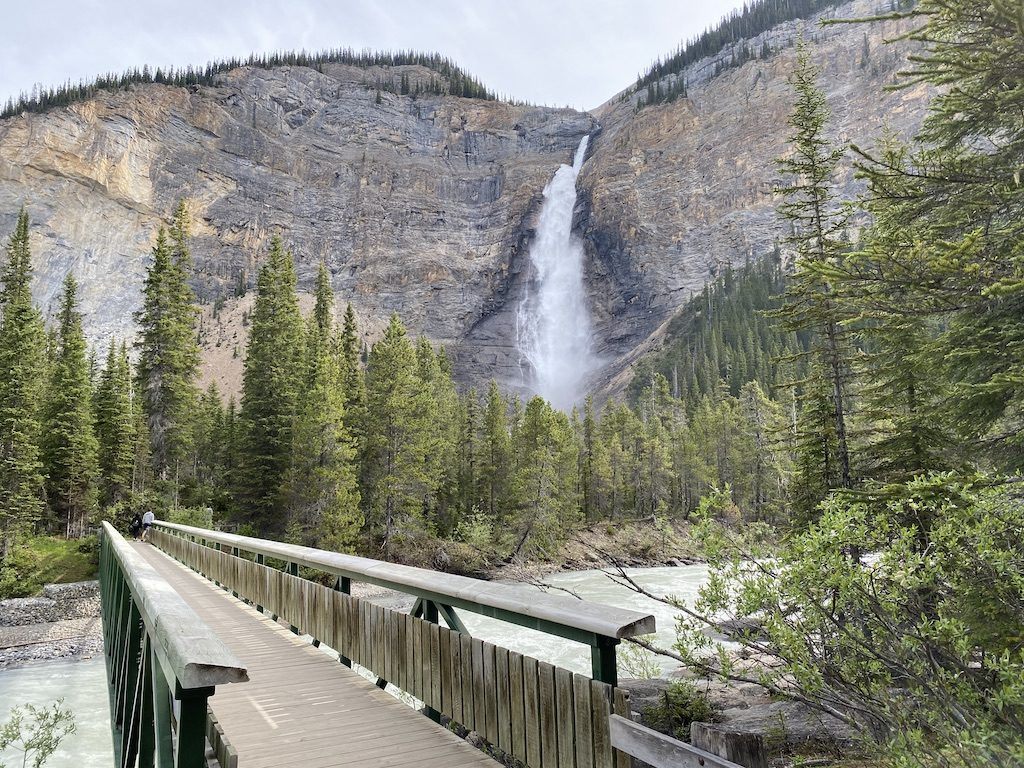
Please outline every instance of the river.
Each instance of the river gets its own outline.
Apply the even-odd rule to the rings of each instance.
[[[471,634],[520,653],[587,675],[592,672],[589,646],[461,610],[459,614]],[[544,582],[554,587],[570,589],[581,598],[652,614],[656,617],[656,644],[670,649],[675,639],[675,617],[678,612],[670,606],[650,599],[614,582],[601,570],[591,570],[553,574],[544,578]],[[691,605],[699,588],[707,580],[707,568],[703,564],[677,567],[638,568],[625,569],[630,576],[654,594],[674,596]],[[660,657],[656,659],[664,674],[679,666],[673,660]],[[620,676],[627,676],[626,670],[620,670]]]
[[[99,655],[89,660],[41,662],[19,667],[0,670],[0,720],[6,721],[11,707],[28,703],[40,706],[49,705],[59,698],[75,713],[77,732],[66,738],[44,768],[108,768],[113,764],[112,742],[109,721],[109,706],[103,658]],[[6,762],[11,765],[21,765],[20,752],[10,751],[0,754],[0,763]]]

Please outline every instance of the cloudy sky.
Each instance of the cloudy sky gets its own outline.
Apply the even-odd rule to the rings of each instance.
[[[332,47],[435,50],[448,55],[498,93],[542,104],[593,108],[629,84],[652,60],[715,22],[741,0],[326,0],[178,0],[158,3],[153,0],[39,0],[8,4],[0,34],[0,100],[32,88],[34,83],[52,84],[140,66],[201,65],[212,59],[280,49],[318,49]]]

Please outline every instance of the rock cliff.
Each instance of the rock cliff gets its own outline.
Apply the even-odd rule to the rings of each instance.
[[[624,370],[635,351],[653,345],[664,321],[723,264],[770,251],[782,231],[775,214],[777,176],[773,160],[784,152],[797,23],[779,26],[747,44],[757,52],[767,43],[771,55],[729,68],[733,49],[695,63],[686,72],[689,98],[635,110],[635,94],[619,94],[592,114],[433,95],[404,96],[375,90],[376,81],[404,76],[413,83],[437,76],[423,67],[240,68],[220,75],[213,86],[138,85],[41,114],[26,114],[0,121],[0,233],[8,233],[23,202],[30,210],[37,273],[36,294],[45,309],[52,311],[64,273],[72,269],[80,279],[87,327],[93,341],[130,334],[154,232],[180,197],[189,197],[195,220],[196,289],[204,303],[210,375],[233,389],[244,343],[244,309],[250,299],[232,299],[252,286],[270,235],[280,231],[296,255],[301,288],[309,289],[321,259],[328,264],[339,302],[352,301],[371,339],[392,312],[451,351],[461,380],[481,384],[492,376],[514,387],[522,378],[515,342],[515,314],[529,275],[527,250],[544,185],[586,133],[594,136],[582,171],[575,227],[586,243],[588,286],[607,380]],[[918,89],[885,93],[907,50],[882,43],[899,29],[897,23],[819,27],[810,19],[805,24],[834,115],[837,138],[864,141],[887,128],[904,133],[919,124],[927,94]],[[870,0],[855,0],[833,15],[852,16],[875,10]],[[846,194],[856,194],[856,183],[848,168],[842,181]],[[229,311],[214,315],[210,308],[226,299]]]

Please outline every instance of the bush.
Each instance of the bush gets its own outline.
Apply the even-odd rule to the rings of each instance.
[[[689,616],[681,621],[678,648],[689,665],[708,670],[708,652],[716,654],[720,674],[737,680],[752,677],[773,692],[802,698],[873,738],[895,765],[961,768],[977,765],[1020,765],[1024,759],[1024,571],[1024,500],[1013,484],[991,487],[991,480],[936,474],[889,486],[867,487],[854,494],[833,496],[822,505],[820,520],[785,543],[771,560],[765,553],[737,547],[728,531],[710,521],[704,522],[711,576]],[[728,651],[704,634],[706,623],[759,616],[767,638],[733,638],[758,653],[763,666],[753,674],[733,667]]]
[[[683,741],[689,741],[690,726],[691,722],[713,722],[718,719],[718,712],[705,693],[686,680],[677,680],[671,682],[663,692],[660,700],[646,709],[643,713],[645,724],[649,727]]]
[[[213,525],[213,520],[212,509],[209,507],[177,507],[179,508],[169,510],[166,514],[167,521],[175,524],[184,525],[201,528],[212,529]]]
[[[0,599],[23,597],[31,596],[41,589],[42,583],[38,578],[38,573],[41,557],[27,545],[17,545],[9,550],[0,567]]]

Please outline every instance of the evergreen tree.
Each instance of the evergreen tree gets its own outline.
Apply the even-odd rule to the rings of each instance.
[[[168,241],[168,232],[161,227],[153,251],[153,260],[144,283],[142,308],[136,317],[140,330],[137,346],[139,353],[137,370],[141,398],[149,435],[154,473],[162,480],[174,480],[176,492],[179,473],[187,469],[192,436],[190,430],[198,394],[195,384],[199,363],[199,350],[195,332],[195,324],[198,312],[193,293],[187,282],[192,260],[188,247],[189,226],[187,209],[182,202],[177,208]]]
[[[792,78],[797,100],[789,123],[795,129],[791,138],[792,154],[778,161],[781,171],[793,181],[784,191],[787,201],[778,208],[794,229],[790,239],[797,251],[798,258],[786,292],[786,303],[777,313],[790,328],[796,331],[811,330],[814,334],[812,354],[819,360],[810,371],[826,378],[829,395],[824,400],[818,383],[808,382],[804,388],[818,391],[813,406],[814,410],[826,405],[831,409],[832,426],[828,428],[835,441],[835,473],[825,472],[829,484],[824,488],[853,488],[850,453],[849,418],[850,356],[849,343],[842,323],[844,316],[833,286],[833,273],[841,261],[843,246],[841,238],[848,223],[848,216],[836,199],[832,181],[844,150],[833,147],[825,133],[829,112],[824,96],[816,84],[818,71],[811,61],[805,41],[798,42],[797,68]],[[811,438],[804,445],[819,444],[824,451],[831,443],[831,437],[823,433],[819,439]],[[805,427],[825,428],[816,414],[805,422]],[[831,467],[832,457],[823,453],[820,464]],[[806,481],[805,488],[814,487]]]
[[[480,470],[480,496],[484,505],[484,510],[497,527],[503,524],[507,500],[509,473],[511,462],[511,438],[509,428],[508,405],[495,381],[491,380],[488,389],[483,419],[482,452]]]
[[[19,533],[29,529],[44,511],[44,497],[42,467],[39,454],[41,386],[44,363],[43,356],[44,333],[41,315],[33,303],[30,289],[31,275],[31,257],[29,245],[29,219],[26,211],[22,209],[6,250],[7,260],[0,299],[0,449],[0,558],[4,557]]]
[[[293,437],[292,459],[287,478],[284,496],[289,522],[302,543],[336,551],[353,551],[363,523],[354,460],[355,452],[344,426],[343,395],[340,387],[338,362],[333,343],[333,295],[318,289],[316,306],[308,328],[306,345],[308,381],[300,396],[297,419]]]
[[[521,429],[517,430],[515,447],[518,463],[511,479],[511,497],[515,506],[511,512],[509,549],[513,557],[525,554],[551,557],[580,518],[575,479],[576,454],[569,421],[565,414],[555,410],[542,398],[533,397],[524,411]]]
[[[267,260],[260,270],[244,369],[241,417],[244,431],[239,497],[247,518],[264,535],[280,535],[288,526],[281,505],[281,493],[292,458],[294,424],[302,379],[304,330],[296,293],[296,277],[292,255],[285,250],[279,237],[274,236]]]
[[[925,84],[939,88],[920,131],[909,147],[887,140],[876,153],[856,148],[861,158],[860,169],[869,181],[868,209],[877,220],[861,251],[849,260],[844,278],[860,309],[874,319],[912,328],[920,345],[908,362],[927,378],[914,377],[917,384],[931,384],[937,377],[947,383],[943,391],[915,390],[915,398],[924,408],[916,420],[945,428],[1007,471],[1024,469],[1024,376],[1022,372],[1021,340],[1024,336],[1024,260],[1019,243],[1024,242],[1024,129],[1016,106],[1024,96],[1019,63],[1022,53],[1019,3],[996,2],[981,6],[969,0],[921,0],[913,15],[924,23],[906,36],[922,44],[906,85]],[[905,383],[910,369],[899,373]],[[926,457],[922,469],[934,463]]]
[[[46,400],[43,448],[44,467],[47,475],[46,488],[52,509],[68,537],[79,537],[83,535],[90,517],[95,512],[97,497],[97,442],[93,427],[92,394],[86,343],[77,306],[77,284],[70,272],[65,279],[59,314],[57,357],[52,368]]]
[[[95,397],[95,428],[98,446],[99,500],[103,506],[113,505],[125,499],[131,491],[135,449],[135,421],[132,404],[131,372],[126,349],[123,344],[119,348],[112,339],[109,347],[105,365],[100,375]]]
[[[364,424],[366,408],[366,388],[361,360],[361,349],[356,318],[352,305],[348,303],[338,341],[340,371],[339,384],[343,398],[343,407],[345,414],[345,426],[353,441],[359,455],[363,455],[364,433]]]
[[[400,533],[414,535],[424,530],[424,509],[435,482],[427,455],[431,445],[429,421],[424,411],[423,382],[419,375],[416,351],[397,315],[393,315],[383,337],[371,349],[366,374],[367,400],[365,490],[367,518],[371,533],[385,555],[391,554],[396,536]]]

